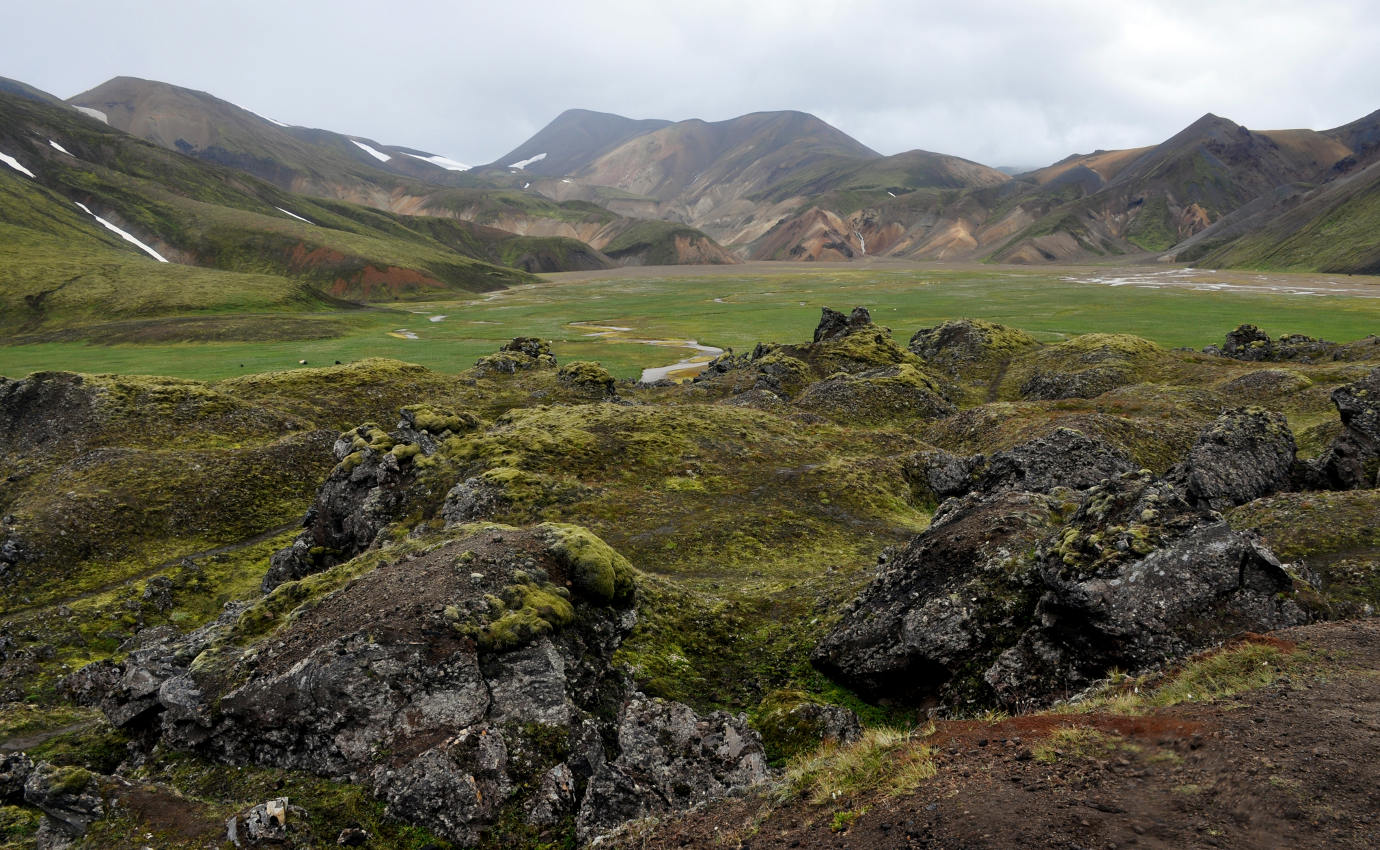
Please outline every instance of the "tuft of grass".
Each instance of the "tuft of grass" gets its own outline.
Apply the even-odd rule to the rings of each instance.
[[[1136,678],[1122,676],[1114,677],[1103,692],[1077,704],[1074,708],[1086,712],[1108,712],[1116,714],[1140,714],[1155,708],[1166,707],[1188,702],[1213,702],[1267,686],[1283,675],[1306,664],[1308,654],[1280,641],[1248,640],[1194,656],[1181,666],[1165,674],[1152,674]]]
[[[1069,726],[1056,729],[1031,750],[1035,760],[1045,764],[1051,764],[1066,758],[1096,758],[1105,757],[1117,747],[1119,739],[1115,736],[1090,728]]]
[[[813,805],[822,805],[831,801],[878,793],[897,795],[908,793],[936,774],[932,748],[923,742],[934,728],[912,729],[876,727],[867,729],[859,741],[844,745],[826,743],[814,752],[796,757],[787,765],[778,794],[781,802],[802,798]]]

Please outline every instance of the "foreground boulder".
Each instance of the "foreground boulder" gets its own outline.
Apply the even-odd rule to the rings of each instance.
[[[1289,488],[1296,460],[1296,444],[1284,415],[1252,407],[1225,411],[1199,435],[1186,460],[1168,473],[1168,477],[1178,483],[1189,499],[1208,508],[1223,510]]]
[[[80,675],[113,722],[144,741],[198,752],[221,761],[301,770],[370,787],[394,816],[426,827],[454,842],[553,840],[573,822],[589,837],[626,819],[705,801],[766,777],[761,744],[742,719],[723,715],[702,718],[680,704],[650,703],[634,692],[611,657],[635,621],[633,575],[628,562],[584,528],[546,523],[539,527],[462,526],[437,539],[380,549],[305,579],[284,582],[260,602],[182,640],[156,635],[123,664],[87,668]]]
[[[1361,380],[1334,390],[1330,397],[1337,408],[1344,430],[1312,464],[1308,474],[1308,483],[1316,487],[1331,489],[1366,489],[1380,486],[1380,367]]]
[[[1064,435],[1070,458],[1040,474],[972,475],[976,490],[942,503],[927,530],[916,537],[898,557],[880,565],[878,575],[813,652],[812,661],[828,675],[874,698],[918,705],[1023,707],[1043,703],[1086,686],[1113,668],[1139,670],[1212,644],[1242,630],[1265,630],[1303,623],[1306,614],[1292,600],[1293,580],[1255,536],[1230,529],[1208,505],[1219,499],[1230,503],[1265,486],[1258,481],[1211,474],[1249,464],[1261,447],[1250,439],[1214,441],[1209,429],[1186,476],[1196,489],[1191,493],[1146,471],[1123,471],[1090,486],[1084,472],[1125,461]],[[1238,412],[1228,418],[1231,433],[1270,432],[1277,422]],[[936,477],[950,477],[954,463],[935,462]],[[1044,450],[1015,452],[1013,457],[1046,457]]]

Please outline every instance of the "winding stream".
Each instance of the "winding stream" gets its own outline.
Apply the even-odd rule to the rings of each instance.
[[[696,353],[669,365],[645,368],[638,379],[645,384],[664,379],[679,380],[689,378],[701,372],[710,361],[724,353],[724,349],[700,344],[696,339],[652,339],[623,336],[634,331],[632,328],[597,324],[592,322],[570,322],[570,326],[590,330],[585,336],[614,341],[644,344],[668,348],[687,349]]]

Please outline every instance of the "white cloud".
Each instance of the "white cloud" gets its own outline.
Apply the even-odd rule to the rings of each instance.
[[[5,73],[66,97],[120,73],[148,77],[206,90],[287,121],[429,150],[450,150],[463,162],[489,162],[505,154],[567,107],[582,107],[639,117],[724,119],[753,110],[791,108],[814,112],[883,154],[921,147],[995,164],[1049,162],[1076,151],[1155,143],[1209,110],[1255,128],[1336,126],[1380,108],[1380,67],[1373,59],[1380,23],[1368,0],[1221,0],[974,2],[707,0],[691,4],[533,0],[515,7],[476,2],[415,1],[386,16],[366,2],[245,2],[215,6],[148,1],[114,6],[98,2],[29,4],[11,14],[15,31],[61,33],[63,52],[38,37],[12,45]]]

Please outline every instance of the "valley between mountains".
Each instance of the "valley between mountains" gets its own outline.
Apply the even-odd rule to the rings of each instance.
[[[1081,154],[1021,175],[926,150],[883,156],[804,112],[760,112],[723,122],[643,120],[572,109],[493,164],[266,118],[204,92],[123,76],[69,99],[0,81],[0,848],[1115,847],[1373,847],[1380,838],[1374,810],[1380,533],[1380,241],[1375,238],[1380,112],[1333,130],[1254,131],[1209,114],[1156,146]]]

